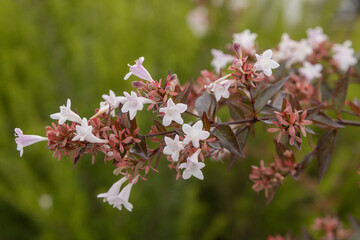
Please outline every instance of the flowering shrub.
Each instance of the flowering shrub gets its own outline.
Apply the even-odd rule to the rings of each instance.
[[[47,141],[49,149],[54,152],[53,156],[61,159],[64,155],[71,157],[75,166],[84,154],[90,154],[94,163],[97,154],[104,156],[104,163],[111,162],[114,174],[124,176],[112,185],[108,191],[97,196],[114,207],[131,211],[133,206],[129,201],[130,192],[133,185],[145,179],[150,170],[155,170],[164,154],[170,169],[176,170],[176,179],[188,179],[192,177],[204,180],[203,171],[207,158],[219,159],[226,154],[230,155],[229,168],[233,165],[237,158],[246,158],[243,150],[256,122],[266,124],[268,133],[279,132],[274,142],[277,154],[273,161],[267,164],[261,159],[259,167],[253,166],[249,178],[254,182],[253,189],[257,192],[264,190],[266,198],[271,201],[280,185],[290,176],[297,178],[317,156],[319,179],[323,177],[330,163],[338,129],[347,126],[360,126],[359,122],[344,120],[341,115],[350,111],[354,115],[360,116],[360,106],[357,100],[346,101],[348,85],[360,77],[353,66],[357,63],[350,41],[340,44],[332,43],[319,27],[308,31],[308,38],[300,41],[293,40],[285,33],[276,49],[269,49],[257,55],[256,42],[257,35],[247,30],[234,35],[234,41],[229,53],[214,49],[211,51],[214,57],[210,64],[214,67],[214,71],[203,70],[197,80],[181,86],[175,74],[170,74],[164,79],[155,80],[144,66],[144,57],[140,57],[133,65],[129,65],[129,73],[124,77],[125,81],[133,75],[140,79],[131,83],[135,90],[118,97],[111,89],[108,95],[102,95],[104,100],[89,119],[81,117],[71,109],[71,102],[68,98],[66,106],[60,106],[60,112],[49,115],[57,121],[46,127],[46,137],[24,134],[19,128],[15,128],[17,148],[22,156],[24,147],[40,141]],[[314,149],[301,161],[296,161],[296,151],[301,151],[301,146],[306,137],[316,134],[322,134]],[[147,134],[137,126],[137,114],[145,108],[153,114],[151,131]],[[221,108],[227,108],[232,116],[223,123],[217,115]],[[191,116],[193,121],[184,123],[184,114]],[[328,112],[333,112],[337,118],[330,118]],[[315,126],[322,128],[321,132],[314,132]],[[349,110],[344,111],[344,106],[349,106]],[[121,188],[126,181],[130,183]]]

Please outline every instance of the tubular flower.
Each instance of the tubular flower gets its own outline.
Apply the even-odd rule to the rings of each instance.
[[[38,142],[43,141],[47,141],[48,139],[48,138],[35,135],[24,135],[21,129],[19,128],[15,128],[15,141],[17,145],[17,150],[20,151],[20,158],[23,154],[23,148]]]
[[[306,61],[303,66],[303,67],[299,69],[300,74],[303,75],[310,83],[313,79],[317,78],[319,78],[322,76],[321,72],[323,68],[321,64],[316,64],[312,65],[311,63]]]
[[[107,102],[102,102],[100,103],[100,107],[99,112],[104,112],[109,109],[109,104],[112,109],[111,114],[114,118],[115,114],[115,107],[116,109],[123,100],[124,102],[125,97],[117,97],[113,91],[111,90],[109,90],[109,95],[104,94],[103,96],[102,94],[103,99]]]
[[[254,65],[254,69],[257,71],[263,71],[266,76],[270,77],[272,74],[272,69],[278,68],[280,65],[275,61],[271,59],[272,57],[272,50],[268,49],[261,55],[255,54],[257,61]]]
[[[201,162],[198,162],[198,156],[201,151],[201,149],[198,149],[194,154],[187,158],[187,162],[185,163],[180,164],[179,169],[185,168],[182,175],[183,179],[188,179],[192,176],[193,176],[201,180],[205,179],[201,170],[204,166],[205,168],[205,164]]]
[[[69,99],[67,99],[67,105],[65,106],[60,106],[60,113],[51,114],[50,117],[53,119],[59,120],[59,124],[61,124],[65,123],[66,120],[74,122],[81,123],[81,119],[79,115],[74,112],[70,109],[71,107],[71,100]]]
[[[253,53],[255,49],[255,41],[257,37],[257,34],[255,33],[251,33],[249,29],[247,29],[242,32],[233,34],[233,43],[239,43],[241,48],[249,53]]]
[[[127,75],[123,78],[126,80],[133,74],[138,77],[142,79],[150,82],[154,82],[154,81],[148,71],[143,67],[144,57],[140,57],[139,59],[134,62],[137,64],[133,65],[130,65],[128,64],[130,72],[126,74]]]
[[[185,137],[185,139],[183,141],[184,144],[187,144],[191,141],[194,147],[197,148],[200,146],[199,141],[207,139],[210,135],[210,133],[202,130],[203,128],[203,123],[201,120],[197,122],[192,126],[188,125],[189,124],[184,124],[182,127],[183,132],[186,134]]]
[[[136,115],[137,111],[142,110],[143,108],[143,104],[149,103],[153,103],[153,101],[149,99],[142,97],[138,97],[136,93],[132,91],[131,90],[131,95],[126,92],[124,92],[125,98],[121,99],[121,103],[125,104],[122,106],[121,111],[123,113],[129,112],[130,120],[134,119],[134,118]]]
[[[220,50],[213,49],[212,48],[211,53],[213,56],[213,60],[211,61],[211,65],[214,67],[216,72],[219,73],[221,68],[224,68],[226,65],[234,60],[234,57],[231,55],[225,54]]]
[[[102,139],[101,139],[95,136],[92,132],[93,127],[88,125],[88,122],[86,118],[83,118],[82,123],[81,121],[81,126],[77,125],[76,128],[76,136],[71,140],[74,141],[87,141],[91,143],[106,143],[109,141]]]
[[[181,116],[181,113],[184,113],[187,109],[187,105],[182,103],[175,104],[171,98],[167,101],[167,106],[168,107],[160,108],[159,112],[161,112],[165,114],[162,122],[164,126],[169,126],[173,120],[179,124],[183,124],[183,120]]]

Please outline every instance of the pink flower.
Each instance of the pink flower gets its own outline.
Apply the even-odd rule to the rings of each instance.
[[[154,81],[149,73],[143,66],[144,57],[140,57],[139,59],[135,61],[137,63],[134,65],[128,65],[130,69],[130,72],[123,78],[126,80],[133,74],[138,77],[142,79],[150,82],[154,82]]]
[[[214,67],[216,72],[219,73],[221,68],[224,68],[226,65],[234,60],[234,58],[232,55],[224,54],[221,50],[213,49],[212,48],[211,53],[213,56],[213,60],[211,61],[211,65]]]
[[[23,154],[23,148],[25,147],[41,141],[47,141],[48,139],[48,138],[35,135],[24,135],[21,129],[19,128],[15,128],[15,137],[16,135],[15,141],[17,145],[17,150],[20,151],[20,158]]]

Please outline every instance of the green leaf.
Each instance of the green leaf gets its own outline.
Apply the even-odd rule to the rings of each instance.
[[[195,102],[195,108],[200,116],[202,116],[204,112],[205,113],[207,114],[208,118],[212,117],[216,107],[216,101],[213,95],[210,94],[206,92],[205,92],[201,95],[203,96],[198,97]]]
[[[213,133],[213,135],[217,137],[220,142],[219,143],[220,145],[228,150],[232,153],[242,158],[244,158],[244,155],[240,148],[235,135],[234,134],[232,128],[227,125],[219,125],[215,130]]]
[[[272,84],[261,90],[255,100],[255,111],[258,112],[267,104],[268,100],[272,98],[280,89],[283,85],[289,78],[290,77],[287,77],[283,79],[273,84]]]
[[[325,133],[320,139],[316,147],[318,167],[318,178],[319,182],[320,182],[327,170],[330,164],[332,157],[333,150],[334,148],[337,131],[336,128]]]
[[[237,130],[235,134],[236,137],[241,150],[245,147],[250,131],[250,126],[246,126],[244,127],[243,127]]]
[[[130,153],[134,154],[138,156],[147,160],[149,159],[147,149],[146,138],[143,136],[139,137],[141,141],[140,143],[135,143],[133,147],[130,149]]]
[[[350,68],[345,75],[344,78],[340,78],[335,87],[332,98],[333,105],[333,109],[337,115],[340,115],[343,109],[347,94],[349,82],[350,80]]]

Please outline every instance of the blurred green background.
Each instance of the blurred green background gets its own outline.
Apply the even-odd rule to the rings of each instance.
[[[145,65],[154,78],[158,79],[167,75],[169,69],[178,76],[182,83],[198,76],[201,70],[210,67],[210,48],[225,49],[226,44],[232,42],[232,33],[240,32],[247,28],[259,34],[257,42],[262,50],[275,47],[283,32],[288,32],[293,39],[305,38],[307,27],[322,26],[331,39],[341,42],[350,38],[356,51],[360,49],[360,26],[358,1],[240,0],[187,1],[183,0],[103,0],[99,1],[81,0],[1,0],[0,7],[0,230],[0,239],[263,239],[270,234],[289,232],[298,236],[302,226],[310,226],[315,218],[327,214],[337,215],[344,221],[348,213],[360,219],[360,191],[358,184],[360,176],[355,173],[360,157],[359,129],[349,127],[339,132],[333,161],[321,184],[317,184],[315,163],[299,181],[288,179],[278,192],[273,202],[268,207],[262,194],[258,196],[251,188],[252,182],[247,178],[252,165],[258,165],[261,158],[269,162],[274,154],[271,135],[263,134],[265,127],[258,125],[256,136],[251,136],[245,151],[247,158],[237,162],[231,171],[226,171],[228,165],[209,161],[204,171],[205,180],[175,181],[175,172],[168,169],[166,159],[161,162],[158,173],[149,173],[147,181],[136,185],[131,192],[130,202],[134,204],[133,212],[119,211],[102,202],[96,195],[107,190],[118,178],[112,175],[112,166],[104,164],[100,155],[94,166],[88,158],[83,158],[73,171],[71,159],[65,158],[60,161],[51,158],[52,153],[45,149],[45,142],[25,148],[23,159],[19,157],[14,140],[14,128],[19,127],[27,134],[45,135],[44,127],[52,122],[48,115],[57,112],[69,97],[81,116],[91,116],[101,100],[101,95],[112,89],[118,95],[131,90],[131,80],[124,82],[123,77],[128,71],[127,64],[141,56],[145,57]],[[193,33],[188,24],[189,13],[199,6],[205,7],[209,26],[205,34]],[[310,148],[304,145],[304,152],[297,155],[302,156]],[[143,111],[139,115],[150,117]],[[352,96],[360,95],[353,91]]]

